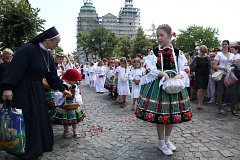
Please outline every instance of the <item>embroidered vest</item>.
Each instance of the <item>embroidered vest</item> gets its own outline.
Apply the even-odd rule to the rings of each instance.
[[[171,70],[175,68],[174,57],[173,59],[173,55],[172,53],[170,54],[163,54],[163,69],[166,70]],[[156,47],[153,51],[158,60],[156,66],[159,69],[161,69],[161,57],[159,53],[161,53],[161,50],[160,52],[159,47]],[[177,62],[178,62],[179,50],[174,48],[174,51],[177,58]],[[167,48],[163,50],[165,51],[163,52],[167,52],[171,49]]]

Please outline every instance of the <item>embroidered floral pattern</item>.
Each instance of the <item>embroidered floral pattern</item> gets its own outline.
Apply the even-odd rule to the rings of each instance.
[[[174,121],[177,123],[181,122],[181,116],[179,115],[175,115],[174,117]]]
[[[148,113],[146,114],[146,118],[148,121],[152,121],[154,119],[154,115],[152,113]]]
[[[139,108],[137,108],[135,114],[137,118],[154,123],[161,124],[174,124],[184,122],[190,121],[192,118],[192,112],[191,110],[185,113],[182,113],[178,115],[163,115],[151,113],[147,111],[143,110]]]
[[[142,110],[141,109],[137,109],[135,114],[137,115],[135,116],[139,116],[141,114]]]
[[[188,111],[190,112],[185,113],[186,117],[190,120],[192,117],[192,111]]]
[[[168,122],[169,120],[169,116],[163,115],[165,116],[162,116],[161,120],[164,122]]]
[[[171,45],[169,48],[162,48],[160,49],[158,54],[157,55],[157,68],[159,68],[160,70],[161,66],[161,64],[163,60],[163,65],[165,69],[172,69],[176,66],[175,65],[173,54],[173,50]],[[163,58],[162,60],[161,58],[161,53]]]

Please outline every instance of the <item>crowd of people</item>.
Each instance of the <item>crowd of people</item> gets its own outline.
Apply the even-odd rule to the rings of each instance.
[[[192,118],[192,113],[190,100],[198,99],[198,109],[201,110],[205,109],[205,103],[216,103],[219,107],[219,114],[225,114],[224,106],[230,103],[232,115],[238,116],[240,97],[240,50],[239,46],[230,46],[229,41],[226,40],[222,42],[222,49],[209,50],[206,45],[197,46],[194,53],[185,54],[172,46],[171,39],[174,33],[169,25],[164,24],[157,27],[157,39],[160,45],[152,49],[147,49],[146,55],[139,54],[132,58],[116,57],[95,60],[81,64],[76,63],[73,58],[67,56],[62,53],[56,53],[54,50],[60,41],[60,37],[55,27],[52,27],[18,49],[12,61],[13,53],[9,48],[3,51],[0,63],[0,73],[2,102],[7,100],[13,101],[15,105],[22,110],[24,116],[26,128],[26,142],[25,153],[20,157],[24,159],[34,159],[40,156],[45,152],[52,151],[53,147],[53,135],[52,124],[63,125],[63,137],[67,139],[72,137],[79,138],[80,136],[77,126],[86,116],[82,107],[83,102],[82,98],[80,81],[84,78],[84,84],[95,90],[95,92],[100,94],[108,92],[110,97],[116,99],[119,104],[120,108],[127,107],[127,97],[131,95],[132,101],[129,109],[135,111],[136,117],[142,120],[156,124],[159,142],[159,149],[166,155],[172,155],[176,148],[174,144],[170,141],[171,132],[174,124],[190,121]],[[69,126],[72,126],[72,134],[69,130]],[[218,79],[213,76],[217,73]],[[227,82],[231,82],[230,86]]]
[[[219,113],[224,115],[226,111],[225,110],[224,106],[230,105],[232,114],[236,116],[238,115],[240,99],[240,90],[239,86],[240,80],[240,67],[239,69],[240,61],[240,46],[234,45],[236,46],[230,46],[229,40],[224,40],[222,43],[222,50],[216,48],[213,50],[209,50],[206,45],[201,45],[203,46],[196,47],[195,53],[189,58],[189,62],[191,73],[191,93],[190,91],[191,100],[198,99],[198,109],[202,110],[206,107],[204,103],[210,104],[214,104],[218,105],[219,109]],[[225,82],[229,79],[229,75],[235,76],[236,80],[232,85],[226,85]],[[213,75],[217,73],[215,72],[221,73],[221,79],[216,80]]]

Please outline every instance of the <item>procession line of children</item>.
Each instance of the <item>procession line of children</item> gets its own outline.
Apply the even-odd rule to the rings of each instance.
[[[118,59],[113,60],[105,61],[105,64],[102,60],[98,60],[95,64],[90,62],[90,67],[88,62],[84,67],[85,80],[85,84],[90,86],[91,87],[95,87],[95,91],[98,93],[103,93],[107,91],[108,89],[109,93],[109,94],[112,98],[116,98],[119,103],[120,103],[120,107],[123,108],[126,106],[126,97],[131,95],[132,101],[131,110],[135,110],[136,106],[136,102],[139,97],[140,91],[140,81],[141,77],[144,73],[144,70],[141,65],[141,61],[139,58],[135,58],[132,62],[133,62],[133,66],[129,65],[131,62],[127,61],[126,57],[122,57],[119,61]]]

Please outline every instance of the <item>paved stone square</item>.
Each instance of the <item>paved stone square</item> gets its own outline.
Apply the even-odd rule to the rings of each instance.
[[[83,85],[82,90],[85,111],[87,116],[83,122],[79,124],[79,130],[81,133],[81,138],[77,139],[72,138],[68,140],[62,138],[63,126],[54,126],[55,140],[54,150],[50,153],[45,153],[41,160],[104,160],[102,159],[111,160],[171,160],[173,159],[180,160],[184,159],[189,160],[202,160],[206,159],[213,160],[222,160],[227,159],[240,160],[240,118],[232,116],[230,112],[224,116],[218,114],[218,110],[216,106],[209,106],[203,111],[196,110],[196,103],[192,103],[194,116],[191,122],[176,125],[172,134],[172,141],[177,145],[177,150],[173,156],[168,157],[163,155],[157,147],[157,135],[155,125],[138,119],[134,116],[134,112],[130,110],[131,103],[129,98],[127,107],[122,110],[116,102],[117,101],[111,99],[107,94],[98,94],[88,87]],[[13,156],[9,155],[4,152],[0,152],[0,160],[10,160],[15,159]]]

